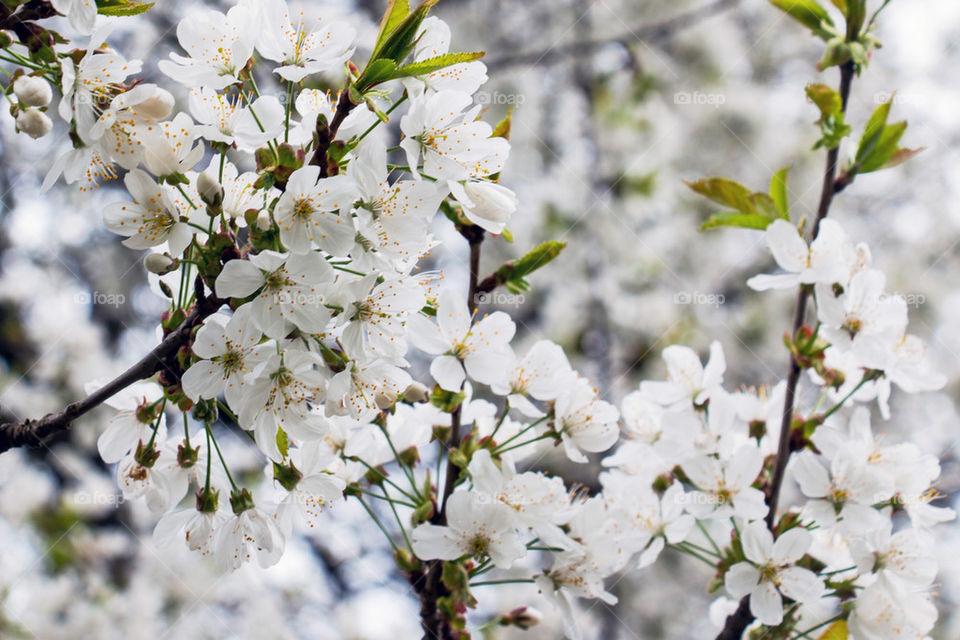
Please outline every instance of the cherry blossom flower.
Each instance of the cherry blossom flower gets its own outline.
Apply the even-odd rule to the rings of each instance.
[[[344,256],[352,246],[356,233],[348,213],[356,194],[355,184],[348,175],[339,175],[319,180],[319,166],[308,165],[293,172],[288,181],[286,189],[275,206],[274,215],[279,226],[281,240],[294,253],[306,253],[316,246],[335,256]]]
[[[243,298],[260,291],[251,303],[250,314],[257,327],[269,337],[283,338],[295,327],[310,333],[321,333],[329,320],[329,311],[325,308],[326,285],[333,281],[333,269],[322,257],[315,253],[287,255],[267,250],[245,260],[232,260],[225,265],[216,282],[217,296]]]
[[[617,423],[619,413],[615,406],[600,399],[588,381],[581,380],[558,397],[555,403],[556,429],[560,434],[564,449],[569,459],[578,463],[589,462],[583,452],[600,452],[608,449],[619,439],[619,428]]]
[[[498,568],[509,568],[513,563],[526,555],[526,549],[515,530],[515,521],[510,508],[498,502],[491,502],[472,492],[460,491],[451,495],[446,504],[447,525],[422,524],[414,529],[412,535],[413,548],[418,557],[425,559],[453,560],[465,556],[481,559],[489,558]]]
[[[458,392],[466,377],[487,384],[495,382],[514,358],[509,343],[515,332],[515,326],[508,315],[500,311],[489,314],[474,325],[466,302],[459,293],[452,289],[444,289],[439,296],[437,311],[437,323],[430,322],[425,316],[415,314],[410,317],[410,342],[428,354],[437,355],[430,367],[431,374],[442,388]]]
[[[321,19],[307,20],[302,11],[296,17],[296,25],[291,18],[286,0],[263,0],[260,4],[260,20],[262,25],[256,43],[256,48],[263,57],[281,64],[273,71],[287,81],[300,82],[307,76],[337,68],[353,53],[356,31],[349,24]]]
[[[726,363],[722,348],[719,342],[712,342],[710,349],[710,357],[705,367],[701,364],[699,356],[690,348],[677,345],[671,345],[663,350],[662,356],[667,368],[667,382],[645,381],[640,384],[640,392],[655,402],[664,406],[685,406],[690,403],[701,404],[708,400],[713,392],[722,384]]]
[[[213,90],[220,90],[239,81],[239,75],[252,55],[258,27],[256,11],[246,2],[231,8],[226,14],[211,10],[196,11],[186,19],[180,21],[177,28],[177,38],[182,48],[187,52],[188,56],[170,53],[171,61],[162,61],[157,65],[163,73],[187,87],[207,87]]]
[[[794,565],[808,550],[812,540],[809,532],[801,528],[793,528],[783,533],[774,541],[773,536],[762,522],[754,522],[745,526],[743,532],[743,551],[748,561],[735,564],[726,572],[725,585],[733,597],[740,598],[749,594],[750,610],[764,625],[778,625],[783,619],[783,596],[802,603],[820,598],[824,588],[822,581],[812,571]]]
[[[170,194],[159,185],[142,170],[134,169],[127,174],[124,180],[125,187],[134,198],[133,202],[124,202],[108,205],[104,213],[104,224],[110,231],[127,237],[123,244],[134,249],[146,249],[167,242],[173,255],[180,255],[191,241],[193,234],[186,222],[181,216]]]
[[[834,283],[846,284],[850,274],[847,256],[852,250],[841,226],[832,219],[821,220],[817,238],[808,246],[795,226],[786,220],[774,220],[765,231],[767,244],[778,265],[788,273],[773,275],[757,275],[747,281],[748,286],[756,290],[794,288],[801,284],[821,283],[828,286]]]

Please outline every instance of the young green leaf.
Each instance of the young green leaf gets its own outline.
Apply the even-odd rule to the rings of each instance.
[[[469,53],[448,53],[405,65],[396,70],[396,72],[391,79],[423,75],[460,63],[469,62],[482,58],[486,52],[471,52]]]
[[[382,41],[375,48],[371,56],[369,64],[382,59],[392,60],[396,64],[400,64],[412,51],[416,41],[416,35],[422,22],[426,17],[430,9],[439,0],[424,0],[419,6],[402,19],[398,21],[393,29],[385,35]],[[387,22],[393,24],[393,16],[391,15]]]
[[[734,181],[724,178],[708,178],[684,183],[694,191],[721,205],[728,206],[741,213],[755,213],[755,208],[751,201],[751,193],[748,188]]]
[[[820,635],[818,640],[845,640],[849,637],[847,624],[845,620],[841,619],[832,624]]]
[[[710,216],[700,227],[701,231],[727,226],[764,230],[775,219],[761,214],[747,214],[736,212],[721,212]]]
[[[482,293],[492,291],[501,286],[505,286],[512,292],[516,293],[528,290],[531,284],[524,278],[544,266],[556,258],[566,246],[566,242],[549,241],[536,246],[518,260],[505,263],[479,284],[478,291]]]
[[[109,16],[132,16],[141,14],[147,12],[154,6],[154,2],[141,2],[133,0],[97,0],[97,12],[102,15]]]
[[[786,167],[777,172],[771,179],[770,188],[770,196],[773,201],[780,216],[784,219],[789,220],[787,192],[787,175],[790,167]]]
[[[768,0],[774,5],[808,28],[816,35],[826,40],[837,34],[827,28],[833,26],[833,22],[827,11],[814,0]]]
[[[821,116],[816,122],[820,127],[822,136],[814,145],[814,149],[822,148],[831,149],[837,146],[842,139],[851,133],[852,128],[846,124],[843,109],[842,99],[839,93],[830,87],[823,84],[813,83],[806,87],[806,95],[819,109]]]
[[[390,0],[386,11],[380,23],[378,34],[375,44],[375,49],[380,47],[385,40],[410,13],[409,0]]]

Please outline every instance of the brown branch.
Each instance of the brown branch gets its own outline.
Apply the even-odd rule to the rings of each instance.
[[[791,451],[791,435],[797,387],[802,370],[796,359],[791,356],[788,373],[778,446],[772,478],[767,493],[768,512],[766,518],[766,524],[771,531],[775,533],[776,513],[787,464]],[[837,170],[839,154],[839,144],[828,151],[824,173],[821,194],[816,216],[809,238],[811,243],[818,235],[821,221],[828,215],[830,206],[836,193]],[[739,640],[744,630],[754,619],[748,608],[747,599],[743,599],[736,611],[727,618],[724,628],[716,640]],[[795,336],[804,323],[810,290],[808,286],[802,285],[798,291],[791,337]],[[840,67],[840,93],[843,111],[846,111],[854,70],[853,62],[848,62]]]
[[[631,42],[639,41],[647,43],[656,43],[667,39],[682,29],[695,25],[705,19],[728,10],[737,4],[739,0],[716,0],[699,8],[684,12],[662,21],[638,26],[617,35],[599,38],[581,40],[558,45],[544,50],[511,53],[485,61],[489,72],[513,66],[550,64],[562,58],[579,55],[587,51],[591,51],[613,43],[620,43],[628,49]]]
[[[320,167],[320,178],[335,174],[331,169],[329,161],[328,152],[335,139],[337,133],[344,120],[357,105],[350,100],[349,90],[343,90],[340,95],[333,118],[329,123],[318,122],[315,133],[315,140],[316,152],[310,164]]]
[[[176,355],[180,348],[189,342],[193,329],[222,305],[224,300],[211,296],[198,298],[194,309],[186,319],[158,345],[139,361],[105,385],[81,400],[72,403],[59,412],[48,414],[40,419],[0,425],[0,453],[16,447],[37,447],[42,445],[47,438],[57,433],[67,431],[74,421],[98,406],[123,389],[160,371],[169,372],[179,378],[179,366],[176,361]]]
[[[433,560],[425,563],[425,571],[410,582],[418,593],[421,603],[420,617],[425,640],[454,640],[458,637],[437,606],[439,598],[444,597],[449,593],[442,581],[443,561]],[[451,427],[449,436],[444,446],[448,459],[442,495],[438,502],[438,508],[430,522],[437,525],[444,525],[446,521],[445,509],[449,498],[453,492],[460,473],[459,469],[449,458],[449,452],[460,445],[461,435],[462,404],[451,413]],[[467,300],[469,309],[474,311],[478,289],[480,252],[485,233],[482,228],[475,226],[459,227],[460,234],[468,241],[470,252],[470,271]]]

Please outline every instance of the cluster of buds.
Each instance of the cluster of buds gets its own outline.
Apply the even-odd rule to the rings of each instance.
[[[802,369],[812,369],[824,380],[826,385],[835,388],[842,386],[845,380],[845,376],[841,371],[827,367],[825,363],[824,352],[831,345],[819,335],[819,327],[814,329],[807,325],[803,325],[797,331],[795,335],[791,337],[789,333],[785,333],[783,339],[795,362]]]
[[[35,139],[40,138],[48,134],[52,128],[52,122],[45,112],[52,99],[52,90],[50,84],[42,78],[36,76],[23,74],[19,76],[12,84],[13,93],[16,97],[16,102],[11,101],[10,113],[16,120],[17,130]]]

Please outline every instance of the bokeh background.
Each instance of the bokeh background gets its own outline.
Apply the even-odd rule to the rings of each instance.
[[[712,207],[687,190],[682,181],[721,174],[762,190],[775,170],[788,165],[793,216],[812,215],[819,192],[823,153],[809,150],[817,137],[815,108],[804,99],[804,86],[813,80],[836,84],[836,69],[820,74],[815,69],[822,45],[763,0],[441,0],[434,12],[451,23],[455,50],[486,49],[491,80],[478,95],[494,121],[513,108],[512,155],[501,180],[519,193],[521,205],[510,225],[515,240],[484,243],[483,272],[544,239],[563,239],[569,244],[561,259],[534,275],[531,293],[494,299],[521,327],[517,345],[548,337],[562,344],[608,400],[617,402],[642,379],[664,375],[658,352],[678,341],[704,352],[714,338],[726,348],[728,386],[774,384],[786,371],[781,335],[789,325],[793,293],[754,294],[743,284],[748,276],[773,268],[758,233],[739,230],[697,232]],[[360,638],[372,640],[419,637],[415,603],[376,530],[354,503],[339,504],[330,514],[326,528],[290,541],[282,564],[266,571],[250,566],[227,576],[187,553],[159,553],[149,542],[153,519],[142,505],[123,503],[94,446],[109,410],[93,413],[46,448],[0,455],[0,638]],[[848,121],[860,129],[873,109],[895,91],[893,115],[910,123],[903,143],[926,151],[900,168],[861,177],[836,200],[831,214],[854,236],[871,244],[875,264],[888,273],[888,287],[911,301],[911,330],[928,340],[934,360],[950,381],[943,392],[913,396],[895,393],[893,419],[875,418],[874,431],[912,440],[943,460],[940,490],[952,501],[960,487],[957,447],[960,370],[960,3],[954,0],[892,0],[875,32],[883,44],[862,78],[855,79]],[[55,135],[36,142],[15,133],[13,119],[2,113],[0,134],[0,419],[37,417],[83,395],[85,382],[115,375],[152,347],[163,302],[152,290],[138,253],[125,248],[99,223],[103,204],[124,197],[113,183],[87,193],[61,186],[42,196],[38,185],[60,148]],[[614,577],[609,588],[621,598],[616,606],[584,602],[582,614],[589,639],[711,638],[709,572],[668,551],[655,567]],[[155,67],[175,46],[175,24],[195,3],[161,0],[146,16],[123,22],[111,39],[117,49],[145,61],[144,75],[184,97]],[[960,638],[960,523],[939,529],[941,621],[934,638]],[[530,587],[482,591],[474,622],[521,604],[535,605],[547,618],[527,638],[563,638],[555,613]],[[347,16],[359,29],[361,62],[385,3],[379,0],[302,3],[306,10]],[[444,242],[424,267],[444,269],[449,279],[466,279],[465,244],[440,220],[435,231]],[[581,468],[549,455],[537,464],[593,488],[600,462]],[[262,459],[249,454],[244,475],[263,478]],[[235,460],[245,456],[242,439],[225,437]],[[488,637],[510,638],[524,635],[493,630]]]

